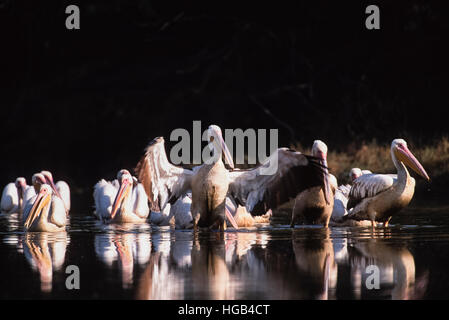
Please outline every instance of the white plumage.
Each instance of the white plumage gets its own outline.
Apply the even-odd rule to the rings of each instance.
[[[135,178],[130,175],[128,170],[120,170],[118,174],[118,179],[111,182],[108,182],[103,179],[98,182],[94,187],[95,215],[103,221],[125,222],[136,223],[145,221],[149,213],[148,200],[142,185]]]
[[[340,222],[342,217],[348,214],[347,206],[350,192],[352,187],[349,183],[345,185],[341,185],[336,189],[334,199],[334,205],[331,220],[334,222]],[[362,170],[358,168],[352,168],[349,173],[349,178],[350,176],[351,181],[356,181],[355,180],[363,175],[371,174],[371,171],[367,170]],[[334,176],[335,183],[336,185],[336,180]]]
[[[12,213],[19,212],[19,198],[18,191],[14,183],[8,183],[3,190],[1,201],[1,212],[4,213]]]
[[[279,148],[265,161],[260,165],[250,170],[233,170],[226,173],[229,184],[228,196],[235,199],[238,204],[246,206],[247,210],[253,214],[265,214],[270,208],[274,208],[290,200],[303,190],[322,183],[323,172],[326,168],[319,164],[315,157],[305,155],[286,148]],[[158,212],[164,211],[165,207],[170,203],[174,203],[177,199],[191,190],[193,177],[197,174],[202,166],[197,166],[190,170],[172,165],[168,160],[165,150],[163,137],[159,137],[151,141],[146,149],[145,154],[139,162],[136,169],[139,179],[143,185],[152,205],[152,210]],[[276,169],[271,173],[270,168]]]
[[[70,210],[71,206],[70,191],[69,185],[64,181],[60,180],[62,181],[58,181],[55,185],[64,203],[67,210]]]
[[[67,223],[67,213],[62,199],[55,194],[53,190],[49,185],[43,184],[40,189],[39,193],[31,198],[26,204],[23,213],[23,218],[25,231],[48,232],[57,232],[65,230],[65,227]]]
[[[339,221],[343,216],[347,214],[347,206],[348,198],[351,186],[347,185],[341,185],[336,189],[334,197],[334,205],[332,213],[331,220],[335,221]]]
[[[27,200],[36,193],[31,193],[35,190],[26,184],[26,179],[22,177],[18,177],[14,183],[8,183],[3,190],[0,205],[0,209],[2,213],[19,213],[23,212],[23,209]]]
[[[94,214],[97,218],[101,220],[105,220],[109,218],[112,210],[112,206],[116,195],[118,191],[119,187],[118,181],[116,180],[108,182],[102,178],[94,187],[94,195],[93,193],[95,204],[95,209]]]
[[[381,192],[385,191],[392,187],[397,180],[397,175],[383,174],[366,174],[359,177],[354,181],[350,192],[351,196],[359,199],[363,199],[369,197],[373,197]]]
[[[352,209],[348,217],[355,220],[370,220],[374,228],[376,222],[381,222],[387,227],[393,215],[409,204],[413,197],[415,186],[415,179],[411,177],[406,167],[409,167],[425,179],[429,181],[430,179],[425,170],[408,148],[406,142],[402,139],[396,139],[392,141],[390,151],[392,160],[397,170],[397,174],[364,174],[355,180],[351,189],[347,206],[348,209]]]
[[[58,197],[60,197],[63,202],[67,214],[70,210],[71,203],[70,198],[70,189],[68,185],[65,181],[58,181],[55,185],[53,178],[53,176],[51,172],[46,170],[41,171],[41,173],[44,177],[45,179],[45,183],[51,186]]]

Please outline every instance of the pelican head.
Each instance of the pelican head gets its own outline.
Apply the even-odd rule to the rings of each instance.
[[[118,171],[117,177],[119,181],[120,185],[120,187],[114,201],[111,213],[111,219],[113,219],[117,213],[119,209],[123,207],[123,205],[131,194],[131,192],[133,184],[133,178],[129,172],[129,171],[125,169]]]
[[[425,179],[429,181],[431,180],[423,167],[411,152],[408,148],[405,140],[401,139],[396,139],[392,141],[391,147],[391,151],[393,159],[397,159],[398,160],[410,168]]]
[[[327,153],[328,149],[326,144],[323,141],[319,140],[315,140],[312,147],[312,155],[321,159],[326,160],[327,160]]]
[[[349,174],[349,176],[351,180],[352,181],[353,181],[362,175],[363,175],[362,170],[359,168],[352,168]]]
[[[221,153],[223,153],[226,161],[232,169],[233,167],[234,169],[234,163],[232,157],[228,148],[223,138],[221,128],[216,125],[210,125],[207,131],[209,146],[213,152],[217,151],[214,153],[214,157],[220,157]]]
[[[46,184],[41,184],[40,190],[35,199],[32,207],[24,224],[25,228],[28,230],[36,219],[39,218],[44,211],[47,210],[51,202],[51,197],[53,193],[52,187]]]
[[[53,190],[54,194],[55,193],[61,200],[62,198],[55,185],[53,179],[53,177],[50,171],[42,170],[41,173],[45,178],[45,182],[49,185],[50,185]]]
[[[22,191],[23,192],[26,188],[27,184],[26,186],[26,179],[23,177],[18,177],[15,181],[15,185],[17,189]]]
[[[121,169],[117,174],[117,178],[120,182],[121,180],[123,175],[131,175],[129,171],[126,169]]]
[[[32,176],[32,184],[35,190],[36,194],[39,193],[40,189],[43,184],[46,184],[46,180],[44,176],[40,173],[37,173]]]
[[[328,150],[327,146],[323,141],[319,140],[315,140],[312,147],[312,155],[320,159],[320,163],[325,167],[323,181],[324,179],[324,194],[327,204],[331,203],[331,196],[330,196],[332,192],[331,190],[327,163],[327,154]]]

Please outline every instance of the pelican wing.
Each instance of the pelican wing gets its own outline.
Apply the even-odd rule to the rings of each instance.
[[[70,188],[68,184],[64,181],[58,181],[55,186],[59,193],[67,210],[70,210],[71,206],[70,193]]]
[[[229,172],[229,195],[234,198],[238,204],[245,206],[248,211],[255,215],[265,214],[269,209],[273,209],[295,197],[299,193],[311,187],[320,186],[324,187],[324,175],[327,171],[327,168],[321,164],[319,159],[285,148],[278,148],[264,163],[253,169],[242,171],[235,171]],[[271,172],[267,169],[276,162],[272,162],[277,160],[277,170]]]
[[[346,202],[348,200],[350,191],[351,189],[351,185],[347,184],[345,185],[341,185],[337,188],[336,192],[337,190],[342,196],[346,198]]]
[[[24,200],[23,198],[24,206],[25,206],[28,201],[36,195],[36,194],[35,190],[33,186],[28,186],[25,191],[24,194]]]
[[[142,184],[140,183],[136,183],[133,189],[132,200],[134,204],[133,212],[141,218],[145,218],[149,215],[150,211],[148,205],[148,199],[146,193]]]
[[[55,195],[53,195],[52,198],[50,210],[50,222],[56,225],[56,226],[60,228],[66,225],[67,223],[67,218],[65,206],[63,200],[58,197]]]
[[[364,199],[373,197],[380,193],[385,191],[391,188],[397,179],[397,175],[383,174],[365,174],[355,179],[349,193],[349,198],[347,206],[348,210],[354,207]]]
[[[176,166],[169,162],[165,151],[164,140],[161,136],[152,140],[147,147],[144,155],[138,163],[135,169],[136,174],[139,180],[143,185],[150,202],[152,211],[160,212],[168,203],[172,204],[181,196],[191,189],[191,181],[194,174],[194,171]]]
[[[14,183],[8,183],[3,190],[1,201],[1,212],[3,212],[10,213],[18,211],[19,200],[19,196],[17,190],[17,189]]]
[[[118,191],[119,187],[117,179],[112,182],[108,182],[102,179],[95,185],[94,190],[95,211],[94,214],[101,220],[110,218],[110,216],[114,199]]]
[[[29,198],[25,203],[22,215],[22,221],[26,221],[30,212],[37,197],[37,195],[35,194]]]

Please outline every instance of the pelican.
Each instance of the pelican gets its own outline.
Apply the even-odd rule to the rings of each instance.
[[[343,217],[348,213],[347,206],[349,195],[351,188],[350,183],[345,185],[340,185],[335,191],[334,200],[334,204],[332,212],[331,219],[334,222],[340,222]],[[372,172],[368,170],[362,170],[359,168],[352,168],[349,173],[349,177],[352,183],[356,179],[364,174],[371,174]],[[335,181],[335,185],[337,185],[336,180]]]
[[[94,188],[95,214],[100,220],[120,223],[140,223],[145,222],[149,214],[148,199],[142,186],[134,176],[133,178],[127,169],[121,169],[117,175],[117,179],[112,182],[108,182],[103,179],[98,182]]]
[[[347,208],[353,210],[345,218],[360,220],[370,220],[374,229],[375,222],[382,222],[386,228],[392,216],[410,203],[414,193],[415,183],[415,179],[411,177],[406,167],[406,165],[428,181],[431,180],[423,167],[408,148],[405,140],[401,139],[394,139],[391,145],[391,154],[392,160],[397,170],[397,175],[381,174],[366,174],[359,177],[355,180],[349,194],[349,199]]]
[[[193,227],[193,221],[191,213],[191,205],[192,201],[190,192],[180,197],[176,201],[173,205],[167,204],[164,209],[160,212],[152,211],[150,213],[150,223],[162,226],[166,226],[170,225],[174,223],[176,229],[188,229]]]
[[[32,206],[32,200],[39,192],[42,185],[47,183],[47,179],[45,177],[42,173],[35,173],[32,177],[32,187],[28,187],[25,191],[24,196],[24,207],[28,206],[26,205]],[[26,214],[24,210],[23,209],[22,216],[24,222],[26,219]],[[56,189],[52,188],[52,189],[54,193]]]
[[[25,195],[26,191],[31,187],[26,184],[26,179],[22,177],[18,177],[14,183],[8,183],[3,190],[0,207],[2,213],[19,213],[23,212],[23,210],[26,200]]]
[[[371,174],[373,173],[369,170],[362,170],[359,168],[352,168],[350,171],[349,175],[351,182],[352,182],[356,179],[362,175],[367,174]]]
[[[234,165],[232,158],[222,137],[221,130],[218,126],[212,125],[207,129],[209,145],[214,154],[212,163],[206,163],[191,170],[175,166],[168,161],[165,151],[163,137],[158,137],[151,141],[147,147],[144,155],[137,165],[135,170],[146,191],[153,210],[161,212],[168,203],[172,204],[180,197],[190,190],[192,191],[192,214],[194,221],[194,230],[198,227],[211,227],[218,226],[222,230],[226,229],[225,216],[230,221],[234,228],[238,228],[231,213],[226,209],[225,200],[227,196],[233,199],[237,204],[245,206],[248,211],[256,215],[264,214],[270,209],[274,209],[281,204],[287,202],[300,191],[323,183],[323,173],[328,171],[318,159],[286,148],[279,148],[262,164],[252,169],[246,170],[233,169]],[[277,171],[267,174],[267,169],[273,161],[277,161]],[[227,170],[222,162],[221,155],[222,151],[232,170]]]
[[[39,193],[32,198],[27,203],[24,210],[24,225],[25,231],[48,232],[55,232],[64,231],[67,223],[67,216],[63,201],[57,196],[55,194],[51,186],[43,183],[40,188]]]
[[[165,226],[174,223],[176,229],[189,229],[193,227],[193,219],[191,213],[192,198],[191,193],[187,193],[176,201],[173,205],[167,204],[162,212],[157,212],[151,211],[150,216],[150,222],[153,224]],[[240,205],[236,205],[228,196],[226,199],[226,209],[231,213],[238,228],[247,227],[251,227],[256,224],[269,223],[271,218],[272,213],[270,209],[264,216],[257,216],[253,217],[246,209],[246,207]],[[233,223],[226,218],[226,223],[232,224]],[[172,222],[172,217],[175,220]]]
[[[293,227],[298,219],[304,217],[307,223],[322,224],[327,228],[332,213],[335,190],[337,186],[336,178],[328,173],[327,164],[327,147],[325,143],[319,140],[315,140],[312,147],[312,156],[318,158],[323,167],[320,178],[315,186],[305,189],[296,196],[292,213],[291,227]]]
[[[348,198],[351,186],[347,185],[340,185],[335,191],[333,208],[331,218],[332,221],[339,221],[341,220],[343,216],[347,215],[347,206]]]
[[[67,212],[69,211],[71,206],[70,195],[70,189],[68,185],[65,181],[58,181],[55,185],[51,172],[45,170],[40,173],[45,177],[46,181],[47,184],[51,186],[56,195],[62,200],[64,205]]]

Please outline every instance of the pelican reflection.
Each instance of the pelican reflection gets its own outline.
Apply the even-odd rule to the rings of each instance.
[[[121,271],[122,283],[123,288],[130,288],[133,284],[133,280],[134,268],[136,264],[143,267],[149,260],[151,252],[151,247],[150,234],[146,233],[120,233],[116,234],[96,234],[94,244],[96,253],[99,258],[107,267],[112,268],[115,262],[117,262],[119,270]]]
[[[69,241],[66,231],[53,234],[44,232],[42,233],[28,233],[24,235],[23,241],[23,251],[26,259],[31,266],[33,270],[38,272],[40,276],[41,288],[42,292],[52,292],[53,273],[61,270],[65,260],[67,245]]]
[[[399,300],[415,299],[422,298],[428,283],[428,273],[425,272],[417,277],[414,257],[410,251],[403,245],[398,245],[388,244],[380,239],[370,239],[370,240],[356,243],[352,246],[350,251],[351,275],[351,285],[354,292],[355,298],[363,298],[372,297]],[[374,266],[378,268],[379,272],[379,289],[370,289],[367,285],[368,278],[373,272],[367,272],[367,266]]]

